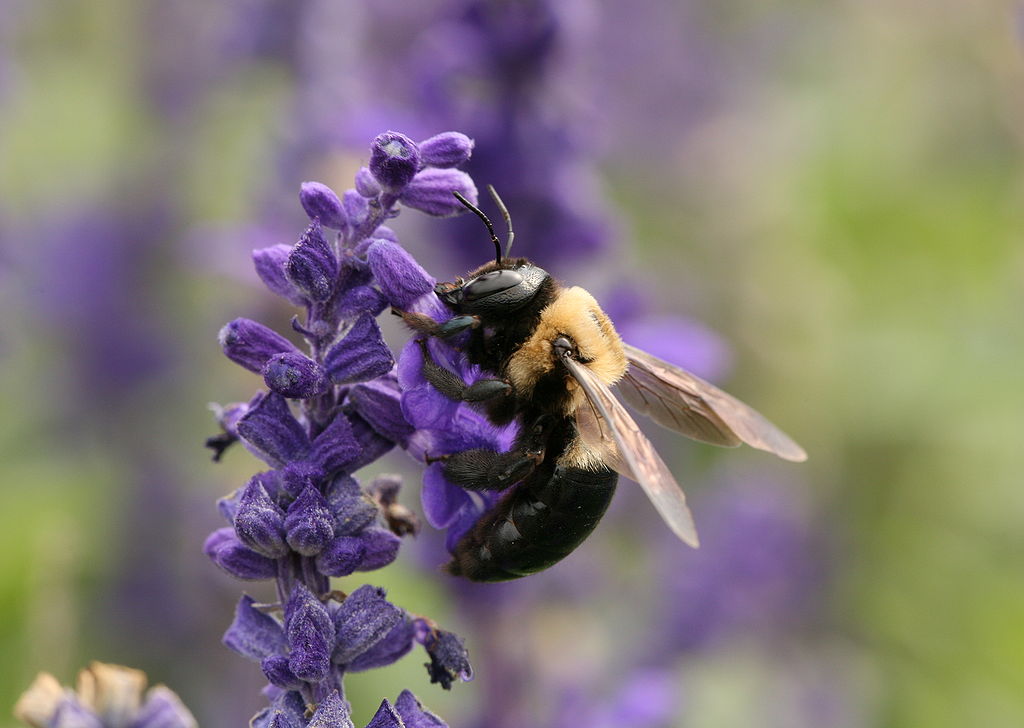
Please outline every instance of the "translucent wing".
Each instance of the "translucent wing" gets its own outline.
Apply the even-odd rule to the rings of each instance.
[[[679,538],[695,549],[699,544],[696,529],[683,492],[664,462],[627,412],[610,391],[587,367],[566,356],[562,360],[585,393],[588,404],[583,406],[576,416],[581,437],[587,445],[606,454],[605,461],[618,472],[640,484],[662,517]]]
[[[777,455],[784,459],[798,462],[806,460],[806,453],[798,444],[754,409],[700,378],[632,346],[623,345],[630,365],[624,378],[617,385],[619,393],[626,402],[664,427],[697,440],[724,446],[738,446],[741,442]]]

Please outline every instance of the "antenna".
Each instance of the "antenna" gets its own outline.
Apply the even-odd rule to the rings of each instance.
[[[510,214],[507,208],[497,193],[493,185],[488,184],[487,187],[489,193],[502,214],[505,221],[508,233],[504,256],[506,259],[508,257],[514,240],[514,233]]]
[[[502,259],[501,245],[490,220],[481,210],[466,199],[462,194],[457,191],[452,191],[453,196],[464,206],[471,211],[481,219],[487,228],[490,234],[491,240],[495,247],[496,255],[496,262],[500,267]],[[503,214],[507,215],[507,211]]]

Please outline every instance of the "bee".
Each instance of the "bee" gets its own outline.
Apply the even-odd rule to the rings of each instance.
[[[666,428],[705,443],[729,447],[745,443],[792,461],[806,460],[805,450],[754,409],[700,378],[623,342],[611,321],[591,294],[577,286],[564,286],[529,259],[508,257],[514,238],[509,212],[492,187],[487,187],[509,230],[504,253],[492,223],[480,209],[456,192],[458,200],[485,223],[495,250],[495,259],[454,282],[437,284],[435,292],[453,314],[442,324],[422,314],[393,311],[421,335],[424,378],[450,400],[477,404],[496,426],[517,422],[519,435],[507,453],[478,448],[441,456],[445,479],[469,491],[507,491],[454,546],[447,572],[476,581],[502,581],[522,577],[548,568],[576,549],[596,526],[610,503],[620,474],[639,484],[672,531],[692,548],[699,545],[696,528],[683,492],[664,461],[614,394],[613,387],[627,404]],[[451,338],[468,331],[460,345],[467,359],[488,375],[470,385],[433,359],[425,337]]]

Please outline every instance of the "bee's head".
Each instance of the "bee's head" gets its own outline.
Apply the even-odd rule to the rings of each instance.
[[[485,224],[495,249],[495,261],[483,266],[472,273],[468,280],[455,283],[443,283],[436,286],[435,293],[446,303],[461,313],[478,315],[511,313],[531,302],[549,277],[548,273],[524,258],[512,259],[508,257],[514,238],[510,216],[507,209],[492,186],[488,185],[488,190],[505,219],[508,229],[508,235],[504,256],[492,223],[482,211],[458,192],[454,190],[453,195]]]
[[[460,284],[444,283],[437,286],[436,293],[445,303],[462,313],[478,315],[512,313],[532,301],[549,275],[545,270],[522,259],[517,259],[523,264],[499,268],[493,263],[485,267],[471,278]],[[505,260],[506,265],[514,261]]]

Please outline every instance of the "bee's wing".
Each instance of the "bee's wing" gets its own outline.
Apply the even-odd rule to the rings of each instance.
[[[695,548],[699,546],[696,529],[683,492],[664,462],[625,409],[606,386],[585,366],[568,357],[563,357],[563,361],[584,392],[589,405],[582,406],[577,414],[580,435],[589,447],[605,452],[607,464],[623,475],[639,483],[670,528],[686,543]]]
[[[777,455],[784,459],[798,462],[806,460],[806,453],[800,446],[753,408],[698,377],[627,344],[624,348],[630,366],[625,376],[617,385],[622,398],[629,404],[662,426],[691,438],[717,445],[736,446],[742,442]]]

